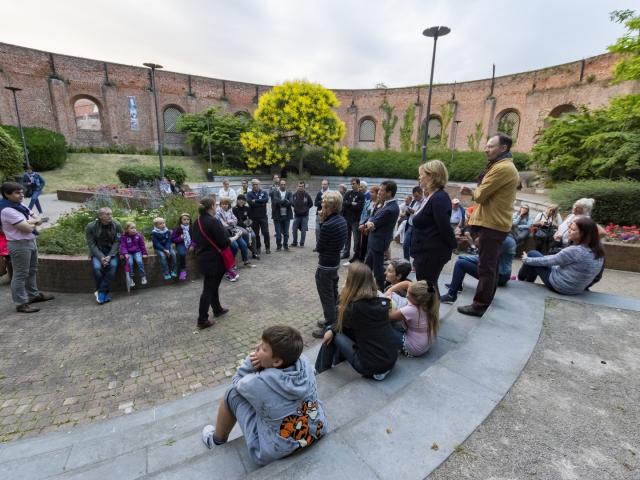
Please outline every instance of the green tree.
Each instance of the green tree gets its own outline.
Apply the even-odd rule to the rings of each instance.
[[[393,114],[395,107],[391,106],[385,97],[383,102],[379,107],[383,114],[382,125],[384,132],[383,140],[384,142],[384,149],[389,151],[390,147],[390,138],[393,132],[398,121],[398,116]]]
[[[242,116],[235,116],[229,113],[223,112],[217,107],[212,107],[197,114],[185,114],[180,116],[177,123],[179,131],[186,133],[186,143],[193,145],[195,151],[199,153],[207,153],[209,140],[211,143],[212,157],[218,161],[224,158],[234,163],[244,164],[245,158],[244,150],[240,140],[240,135],[249,129],[249,120]]]
[[[23,162],[22,150],[9,134],[0,126],[0,182],[12,180],[14,176],[22,172]]]
[[[483,134],[483,122],[479,122],[475,124],[475,129],[474,133],[467,136],[467,145],[470,150],[475,152],[480,150],[480,144],[482,140]]]
[[[407,108],[404,114],[403,119],[403,124],[400,130],[400,144],[402,152],[409,152],[412,147],[412,141],[413,131],[415,119],[415,104],[411,103]]]
[[[248,131],[240,135],[240,140],[247,154],[247,166],[252,169],[262,165],[286,164],[296,155],[299,159],[299,169],[302,174],[304,156],[301,153],[305,146],[317,147],[326,151],[327,162],[334,165],[342,172],[348,165],[347,147],[339,145],[346,131],[346,126],[333,109],[340,105],[334,93],[318,84],[301,81],[293,81],[277,86],[260,97],[259,104],[254,114],[254,121]]]
[[[612,12],[610,16],[613,21],[624,24],[626,28],[625,34],[617,40],[615,44],[608,47],[608,50],[613,53],[621,54],[623,57],[621,61],[617,63],[614,69],[614,75],[615,81],[619,82],[629,80],[640,80],[640,15],[635,15],[634,10],[617,10]]]

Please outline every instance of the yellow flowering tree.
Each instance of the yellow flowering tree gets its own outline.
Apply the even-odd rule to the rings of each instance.
[[[254,169],[262,165],[286,165],[297,153],[300,162],[299,169],[302,173],[302,149],[306,146],[322,148],[327,152],[326,159],[328,163],[333,164],[342,172],[349,164],[347,147],[339,145],[345,134],[346,126],[333,109],[340,105],[334,93],[318,84],[301,81],[292,81],[275,87],[270,91],[262,95],[254,115],[254,121],[250,130],[241,134],[240,140],[247,154],[247,167]]]

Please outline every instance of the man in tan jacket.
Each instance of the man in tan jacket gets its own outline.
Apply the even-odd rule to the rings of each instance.
[[[476,316],[482,316],[493,300],[497,284],[498,262],[500,246],[511,228],[513,208],[519,178],[510,151],[512,139],[503,134],[497,134],[489,139],[485,148],[488,163],[478,182],[478,186],[474,191],[467,187],[461,187],[461,194],[472,195],[473,201],[478,204],[468,222],[476,239],[476,244],[479,249],[478,284],[472,304],[458,307],[460,313]]]

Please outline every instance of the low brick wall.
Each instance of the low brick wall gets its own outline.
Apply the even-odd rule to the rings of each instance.
[[[604,243],[606,254],[606,259],[605,264],[606,268],[627,271],[640,272],[640,245],[634,244]]]
[[[87,256],[73,256],[40,254],[38,265],[38,287],[44,291],[72,293],[90,293],[95,291],[95,283],[90,262]],[[165,281],[162,275],[159,262],[154,254],[150,254],[148,258],[143,259],[148,280],[148,284],[144,287],[140,285],[137,267],[134,267],[134,277],[136,284],[136,289],[155,287],[169,285],[174,283],[178,280]],[[120,261],[114,282],[112,286],[112,291],[126,291],[124,261]],[[198,271],[194,254],[190,253],[187,257],[187,271],[189,280],[200,276]]]
[[[116,205],[119,205],[126,208],[145,209],[150,208],[150,199],[141,197],[134,197],[116,194],[111,194],[110,197]],[[95,192],[80,191],[72,190],[56,190],[58,200],[74,202],[79,203],[83,203],[89,200],[95,196]],[[192,198],[194,202],[198,202],[201,197],[193,196],[187,198]]]

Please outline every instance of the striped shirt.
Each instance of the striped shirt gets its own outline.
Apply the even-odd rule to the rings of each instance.
[[[341,215],[334,213],[327,218],[320,226],[318,237],[317,250],[319,254],[319,266],[326,268],[337,268],[340,264],[340,254],[347,237],[347,225],[346,221]]]

